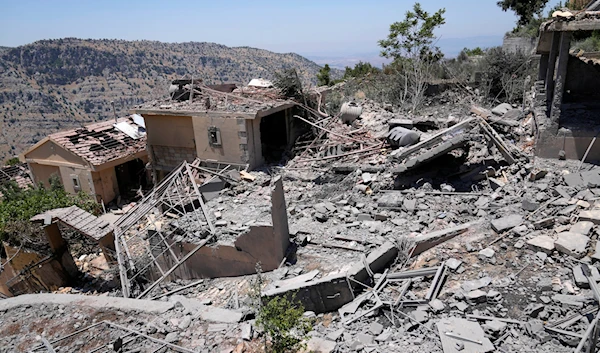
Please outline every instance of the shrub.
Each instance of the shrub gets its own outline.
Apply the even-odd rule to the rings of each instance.
[[[298,303],[293,303],[284,297],[277,297],[265,300],[261,295],[262,289],[265,283],[261,268],[260,263],[256,263],[256,269],[257,275],[254,281],[251,282],[251,288],[249,294],[251,304],[257,313],[257,318],[256,323],[265,333],[265,339],[270,338],[270,345],[265,341],[265,349],[271,348],[274,353],[281,353],[296,352],[304,346],[303,341],[307,338],[307,334],[312,330],[312,323],[310,319],[303,317],[304,309],[302,305]]]

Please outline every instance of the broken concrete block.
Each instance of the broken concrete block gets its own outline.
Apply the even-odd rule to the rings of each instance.
[[[595,224],[600,224],[600,210],[590,210],[588,211],[584,211],[580,212],[579,216],[579,220],[582,221],[589,221],[594,223]]]
[[[527,306],[523,311],[524,314],[530,316],[534,318],[538,316],[540,312],[544,311],[545,306],[541,304],[537,304],[533,303]]]
[[[382,195],[381,195],[377,201],[379,207],[396,208],[400,208],[402,205],[404,200],[404,196],[400,193],[396,192],[389,192]]]
[[[486,300],[487,293],[485,291],[479,290],[473,290],[475,291],[468,292],[465,296],[466,300],[470,303],[473,304],[485,302]]]
[[[414,310],[414,311],[410,313],[410,316],[416,321],[420,323],[424,323],[428,321],[429,320],[427,312],[422,310]]]
[[[445,306],[443,302],[442,301],[438,299],[434,299],[429,302],[429,305],[434,313],[438,313],[443,311],[445,310]]]
[[[383,325],[375,321],[369,325],[369,332],[373,335],[378,335],[382,333],[384,328]]]
[[[330,340],[335,342],[339,340],[342,336],[344,334],[345,330],[344,328],[341,328],[335,331],[331,332],[329,332],[326,336],[326,338]]]
[[[413,199],[405,199],[403,202],[403,204],[404,208],[407,212],[412,213],[416,210],[417,204],[417,200]]]
[[[523,210],[529,211],[532,212],[538,209],[540,205],[538,202],[533,201],[529,199],[523,199],[522,202],[522,206]]]
[[[600,175],[596,170],[592,170],[590,171],[582,172],[581,174],[581,178],[582,178],[586,187],[591,188],[595,188],[599,186],[600,186]]]
[[[190,315],[186,315],[181,321],[178,326],[179,329],[182,330],[186,330],[190,325],[192,321],[192,316]]]
[[[364,345],[368,345],[373,343],[374,339],[374,337],[368,334],[362,333],[360,333],[356,335],[356,337],[357,341]]]
[[[306,348],[308,352],[323,353],[330,353],[335,351],[336,347],[336,342],[321,338],[316,337],[312,337],[306,344]]]
[[[176,332],[171,332],[167,334],[164,340],[169,343],[174,343],[179,341],[179,334]]]
[[[570,228],[569,232],[574,233],[583,234],[581,235],[589,236],[590,233],[594,225],[594,223],[589,221],[581,221],[576,223]]]
[[[457,259],[452,258],[447,260],[446,259],[445,264],[446,266],[453,271],[456,271],[462,263],[462,261]]]
[[[513,110],[512,106],[510,104],[506,103],[503,103],[499,105],[492,109],[491,113],[498,116],[502,116],[508,112],[508,111]]]
[[[250,341],[252,340],[253,330],[252,325],[250,322],[246,322],[242,324],[241,331],[241,336],[242,340],[246,341]]]
[[[482,327],[484,331],[496,337],[502,334],[506,329],[507,328],[507,324],[503,322],[496,320],[486,322]]]
[[[362,222],[363,221],[373,221],[373,219],[370,214],[369,214],[362,213],[357,216],[357,220]]]
[[[535,229],[538,230],[545,228],[551,227],[555,222],[555,218],[553,217],[549,217],[535,222],[533,224]]]
[[[480,260],[485,260],[494,257],[495,253],[495,251],[494,250],[490,248],[487,248],[480,251],[479,251],[478,255]]]
[[[513,228],[522,224],[523,220],[522,216],[517,214],[513,214],[508,216],[493,220],[491,222],[492,229],[498,233],[501,233],[505,231]]]
[[[541,235],[531,239],[526,242],[534,251],[541,251],[547,254],[551,254],[555,248],[554,239],[546,235]]]
[[[553,302],[561,303],[561,304],[573,306],[581,308],[586,300],[586,298],[582,296],[571,295],[557,294],[552,297]]]
[[[566,184],[570,187],[577,188],[585,186],[585,183],[580,173],[570,173],[572,174],[567,174],[563,176],[563,178]]]
[[[492,282],[492,278],[488,276],[475,280],[469,281],[462,283],[461,288],[466,292],[468,292],[476,290],[487,286]]]
[[[503,300],[502,294],[499,292],[494,290],[490,290],[487,294],[486,296],[486,300],[488,304],[500,304]]]
[[[543,178],[544,177],[548,174],[548,172],[544,170],[533,170],[535,171],[531,171],[529,178],[530,181],[536,181]]]
[[[578,234],[576,233],[564,232],[559,234],[555,242],[555,246],[557,250],[561,252],[579,259],[585,256],[590,238],[584,235]]]
[[[392,330],[388,329],[387,328],[384,332],[379,335],[380,336],[375,337],[375,341],[380,342],[384,342],[388,341],[392,338],[393,332]]]

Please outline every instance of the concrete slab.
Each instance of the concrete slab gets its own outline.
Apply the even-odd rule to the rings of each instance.
[[[307,352],[322,353],[330,353],[334,351],[336,347],[336,343],[337,342],[317,337],[313,337],[307,342],[306,349]]]
[[[487,352],[494,351],[495,347],[485,335],[483,330],[480,325],[476,322],[469,321],[464,319],[451,317],[442,319],[436,324],[441,341],[444,353]],[[480,344],[470,341],[478,341]],[[462,336],[466,339],[461,339]]]
[[[594,223],[589,221],[580,221],[576,223],[570,228],[569,232],[574,233],[583,234],[581,235],[589,236],[594,225]]]
[[[574,257],[578,259],[584,257],[587,251],[587,246],[590,240],[590,238],[584,235],[568,232],[564,232],[559,234],[555,242],[555,246],[557,250],[563,253]]]
[[[205,321],[223,323],[236,323],[241,321],[244,315],[243,313],[227,309],[209,306],[203,304],[197,300],[184,297],[180,295],[174,295],[169,298],[170,303],[176,303],[178,302],[182,304],[184,308],[190,312],[195,314],[195,317]]]
[[[555,248],[554,239],[549,236],[545,235],[541,235],[533,238],[527,241],[528,246],[536,251],[541,251],[547,254],[551,254]]]
[[[493,220],[491,222],[492,229],[498,233],[502,233],[503,232],[511,229],[523,223],[523,219],[521,215],[513,214],[508,216]]]
[[[100,309],[107,308],[126,312],[131,311],[137,311],[149,313],[163,313],[173,308],[175,303],[158,301],[100,296],[90,296],[71,294],[61,294],[43,293],[41,294],[26,294],[6,299],[0,301],[0,311],[9,310],[26,305],[45,305],[52,304],[70,306],[86,306]]]
[[[570,173],[572,174],[567,174],[563,176],[563,178],[567,186],[575,188],[579,188],[585,186],[585,183],[580,173]]]
[[[579,215],[579,220],[582,221],[589,221],[594,223],[595,224],[600,224],[600,210],[591,210],[587,211],[581,211]]]

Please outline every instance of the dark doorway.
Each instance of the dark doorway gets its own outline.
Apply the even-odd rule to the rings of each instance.
[[[288,145],[288,136],[285,110],[280,112],[261,118],[260,129],[262,148],[262,153],[263,157],[267,163],[280,161]]]
[[[115,167],[116,176],[119,188],[119,192],[122,197],[126,197],[130,194],[135,194],[135,190],[140,188],[145,189],[148,187],[148,183],[146,170],[144,162],[140,159],[136,159]]]

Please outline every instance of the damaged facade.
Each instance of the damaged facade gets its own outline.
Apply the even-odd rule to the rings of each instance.
[[[207,164],[216,164],[248,166],[252,169],[265,163],[280,160],[283,154],[295,142],[297,131],[296,122],[293,118],[295,103],[278,98],[279,94],[273,89],[252,87],[238,88],[229,93],[198,84],[194,84],[194,92],[190,95],[189,90],[174,97],[168,101],[155,101],[131,110],[145,118],[148,134],[148,149],[157,180],[161,180],[183,160],[193,162],[197,157]]]
[[[49,186],[52,177],[56,175],[68,193],[74,194],[82,192],[92,195],[100,202],[106,204],[114,200],[120,195],[124,195],[134,189],[147,185],[147,175],[145,166],[148,161],[146,147],[146,139],[145,126],[142,118],[138,116],[132,116],[127,118],[97,123],[71,130],[59,132],[48,136],[20,155],[21,160],[27,163],[35,184]]]

